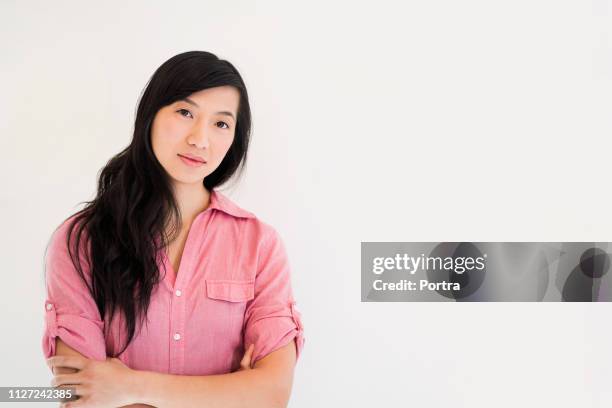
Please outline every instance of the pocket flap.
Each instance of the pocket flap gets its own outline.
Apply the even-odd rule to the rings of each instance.
[[[207,296],[214,299],[223,300],[233,302],[240,302],[247,301],[254,298],[254,280],[206,280],[206,286]]]

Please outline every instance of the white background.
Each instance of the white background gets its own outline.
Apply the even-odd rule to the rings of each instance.
[[[372,2],[229,2],[225,1],[129,2],[3,1],[0,5],[1,76],[0,84],[2,251],[0,386],[47,386],[51,378],[40,348],[44,314],[43,254],[53,228],[94,196],[97,172],[130,141],[137,98],[155,69],[175,53],[206,49],[235,64],[248,84],[254,118],[253,143],[245,176],[225,194],[278,229],[290,254],[294,290],[306,329],[306,344],[296,370],[291,407],[381,406],[386,407],[605,407],[612,402],[612,304],[512,303],[360,303],[360,241],[612,241],[610,167],[612,123],[612,4],[611,0],[419,1],[378,1]]]

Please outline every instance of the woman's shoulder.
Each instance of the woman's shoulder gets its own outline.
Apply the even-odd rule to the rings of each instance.
[[[86,228],[81,229],[82,221],[78,218],[79,213],[75,213],[64,219],[54,228],[48,240],[45,252],[45,257],[50,260],[61,258],[61,259],[71,257],[77,252],[81,261],[87,257],[88,240]]]
[[[224,194],[214,191],[211,197],[211,206],[221,211],[237,222],[243,225],[243,231],[262,240],[265,240],[278,238],[278,232],[272,225],[251,211],[245,209],[239,205],[233,200]]]
[[[55,229],[52,231],[50,239],[50,244],[56,244],[65,242],[70,232],[71,240],[73,242],[76,229],[81,225],[79,222],[79,213],[74,213],[61,221],[60,223],[56,225]],[[86,232],[85,228],[82,232],[83,236]]]
[[[55,285],[56,288],[65,287],[78,284],[83,277],[76,271],[79,269],[90,284],[90,266],[88,260],[88,241],[84,230],[79,234],[76,227],[80,226],[77,214],[73,214],[59,223],[52,232],[46,246],[44,254],[44,274],[47,285]]]

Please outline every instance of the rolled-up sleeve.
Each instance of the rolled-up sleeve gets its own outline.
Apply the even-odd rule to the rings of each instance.
[[[270,226],[267,226],[267,232],[262,242],[261,250],[258,257],[258,268],[255,283],[254,298],[247,303],[245,318],[244,343],[246,349],[250,343],[255,345],[252,358],[252,364],[295,339],[297,358],[300,356],[305,340],[301,314],[298,310],[293,295],[290,276],[290,266],[284,245],[277,231]]]
[[[71,261],[66,242],[67,225],[66,222],[55,231],[47,248],[45,256],[45,273],[46,299],[44,303],[45,325],[42,341],[43,355],[47,358],[56,355],[56,337],[61,338],[63,342],[86,357],[101,361],[106,360],[106,350],[103,332],[104,325],[95,302],[86,284],[82,279]],[[89,280],[89,269],[80,250],[81,267],[85,275]]]

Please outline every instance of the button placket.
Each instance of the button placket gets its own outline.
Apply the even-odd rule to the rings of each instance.
[[[182,289],[175,289],[172,295],[170,316],[170,373],[175,374],[181,373],[183,369],[184,351],[184,340],[185,303],[187,300]],[[183,265],[185,266],[181,266],[181,272],[186,272],[188,264]],[[177,280],[179,284],[181,283]]]
[[[180,264],[173,287],[174,291],[171,299],[170,322],[170,373],[175,374],[179,374],[183,372],[185,364],[185,324],[188,296],[184,293],[184,289],[189,290],[189,284],[192,280],[194,272],[194,254],[201,245],[202,238],[198,235],[199,225],[204,222],[211,213],[208,211],[204,211],[196,216],[193,221],[187,236]]]
[[[184,306],[184,297],[181,297],[182,293],[180,289],[176,289],[172,295],[172,298],[170,302],[170,343],[170,374],[178,374],[182,371],[181,356],[184,341],[183,338],[183,313],[185,309]],[[183,273],[186,268],[181,267]]]

